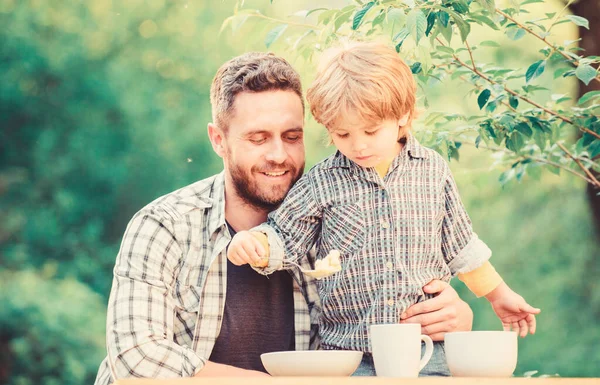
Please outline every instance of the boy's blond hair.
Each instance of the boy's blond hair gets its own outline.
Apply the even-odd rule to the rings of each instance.
[[[388,119],[399,119],[409,113],[408,123],[403,127],[409,129],[415,114],[416,92],[416,84],[410,69],[392,47],[379,42],[353,42],[339,48],[333,48],[326,51],[319,67],[316,78],[307,92],[307,98],[314,118],[329,130],[337,128],[342,122],[348,112],[354,112],[367,122],[378,122]]]

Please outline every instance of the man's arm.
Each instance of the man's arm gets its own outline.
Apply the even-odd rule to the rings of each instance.
[[[432,294],[437,294],[434,298],[415,304],[408,308],[401,316],[401,323],[420,323],[422,326],[422,333],[430,336],[435,341],[443,341],[445,333],[457,331],[468,331],[472,330],[473,313],[469,306],[466,302],[462,301],[454,289],[448,283],[438,280],[433,280],[422,289],[427,293]]]
[[[107,346],[109,366],[113,377],[121,378],[132,377],[155,377],[168,378],[193,376],[204,364],[205,360],[188,347],[176,344],[173,340],[173,323],[175,308],[171,292],[174,282],[177,268],[182,252],[174,235],[172,223],[153,212],[141,211],[131,220],[125,233],[115,265],[113,284],[109,300],[107,320]]]

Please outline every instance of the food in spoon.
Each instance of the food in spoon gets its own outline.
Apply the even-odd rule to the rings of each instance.
[[[319,279],[330,276],[342,270],[341,269],[340,252],[337,250],[331,250],[328,255],[324,258],[316,261],[314,270],[303,270],[303,273],[317,279]]]

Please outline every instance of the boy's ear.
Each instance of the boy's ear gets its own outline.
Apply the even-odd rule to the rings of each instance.
[[[401,117],[398,123],[399,127],[401,127],[405,126],[408,122],[410,115],[410,113],[406,113],[403,117]]]
[[[209,123],[207,127],[208,131],[209,138],[211,142],[213,149],[217,155],[223,158],[225,154],[224,144],[224,134],[222,130],[217,126],[213,123]]]

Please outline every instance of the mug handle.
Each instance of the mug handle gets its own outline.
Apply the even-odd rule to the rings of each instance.
[[[428,363],[432,356],[434,347],[432,339],[429,336],[425,335],[421,335],[421,341],[425,342],[426,346],[425,352],[420,362],[419,371],[420,372],[425,366]]]

